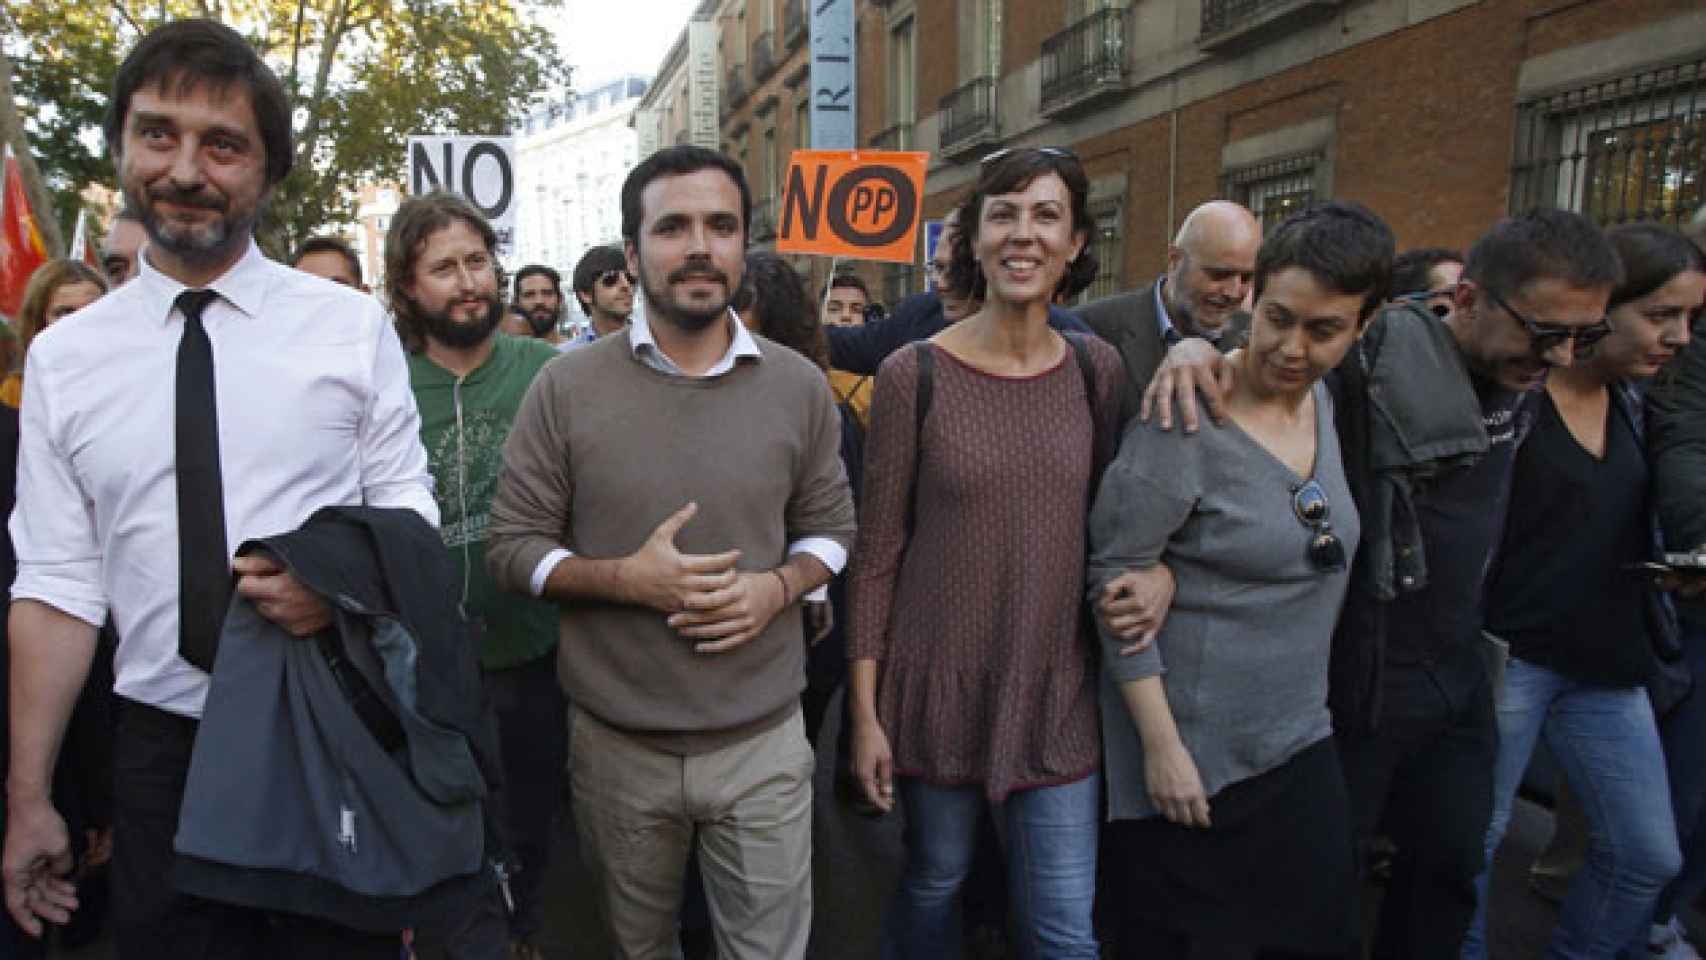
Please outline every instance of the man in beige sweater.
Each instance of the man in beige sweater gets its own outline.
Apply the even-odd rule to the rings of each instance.
[[[678,146],[655,154],[633,170],[622,189],[623,231],[630,272],[639,275],[649,310],[627,330],[562,356],[542,370],[521,408],[504,451],[505,469],[492,510],[487,562],[502,588],[545,596],[562,607],[558,671],[574,705],[570,753],[574,807],[584,855],[598,882],[603,912],[619,957],[669,956],[688,851],[696,841],[721,957],[803,957],[811,924],[810,819],[812,754],[797,707],[804,680],[799,599],[841,570],[854,530],[852,498],[839,457],[840,422],[823,375],[802,356],[749,333],[727,308],[742,276],[750,197],[740,166],[711,150]]]

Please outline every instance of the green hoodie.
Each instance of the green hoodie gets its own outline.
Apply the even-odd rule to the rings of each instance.
[[[417,352],[408,357],[411,384],[422,423],[421,433],[442,518],[441,535],[465,583],[464,610],[469,617],[484,619],[486,631],[480,658],[483,669],[501,669],[529,662],[555,649],[558,638],[558,611],[552,603],[498,592],[486,569],[485,552],[490,509],[502,463],[502,450],[521,402],[540,368],[559,354],[548,343],[498,333],[489,359],[462,379]]]

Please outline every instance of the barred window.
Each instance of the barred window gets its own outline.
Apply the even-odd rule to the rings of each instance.
[[[1684,224],[1706,197],[1706,57],[1669,66],[1655,68],[1518,103],[1510,208],[1513,214],[1547,206],[1580,212],[1604,225],[1647,220]]]
[[[1322,153],[1310,152],[1251,165],[1226,172],[1222,177],[1222,197],[1245,205],[1253,213],[1261,226],[1264,236],[1291,214],[1315,205],[1323,191],[1319,182]]]
[[[1117,207],[1093,212],[1094,226],[1089,242],[1089,251],[1096,259],[1098,266],[1097,278],[1078,296],[1077,303],[1087,303],[1119,292],[1122,288],[1120,272],[1123,260],[1123,245],[1120,227],[1120,210]]]

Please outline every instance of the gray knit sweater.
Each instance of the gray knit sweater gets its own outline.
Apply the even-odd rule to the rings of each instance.
[[[1235,425],[1206,426],[1195,437],[1133,421],[1101,485],[1090,523],[1091,559],[1087,584],[1091,597],[1123,570],[1166,562],[1178,582],[1172,608],[1156,644],[1136,657],[1119,657],[1120,642],[1103,633],[1104,662],[1101,704],[1110,819],[1142,818],[1158,814],[1147,795],[1141,741],[1115,684],[1161,674],[1172,714],[1210,797],[1231,784],[1268,771],[1332,733],[1326,701],[1331,636],[1348,581],[1348,571],[1322,572],[1306,556],[1311,533],[1292,509],[1294,492],[1306,479],[1297,475]],[[1315,388],[1317,439],[1315,476],[1327,494],[1332,531],[1344,542],[1346,558],[1354,555],[1361,525],[1343,475],[1329,392],[1319,383]]]

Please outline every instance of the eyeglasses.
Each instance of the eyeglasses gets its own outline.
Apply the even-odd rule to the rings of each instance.
[[[1575,349],[1588,350],[1613,331],[1608,319],[1603,317],[1593,323],[1581,326],[1574,326],[1560,323],[1532,321],[1518,312],[1493,290],[1487,288],[1486,293],[1494,303],[1517,320],[1530,336],[1536,353],[1544,355],[1567,341],[1573,342]]]
[[[1019,151],[1031,151],[1050,158],[1079,162],[1079,156],[1070,149],[1050,146],[1042,147],[1006,147],[988,154],[981,158],[980,165],[987,166],[1003,159]]]
[[[1311,530],[1311,537],[1307,547],[1307,558],[1318,570],[1339,570],[1346,566],[1346,556],[1342,541],[1331,531],[1329,502],[1318,480],[1310,479],[1294,489],[1293,508],[1298,521]]]
[[[619,278],[625,279],[630,286],[635,285],[636,279],[632,273],[625,269],[610,269],[600,274],[598,278],[599,283],[607,287],[614,286]]]
[[[1442,320],[1449,316],[1453,308],[1449,302],[1431,303],[1428,302],[1437,298],[1445,298],[1449,301],[1456,291],[1456,284],[1430,290],[1418,291],[1401,295],[1395,298],[1399,302],[1417,305],[1431,313],[1437,318]]]

